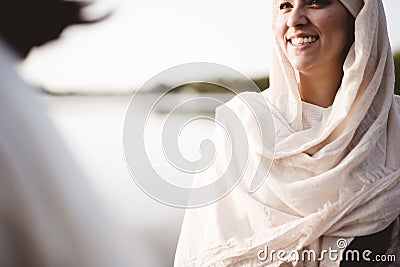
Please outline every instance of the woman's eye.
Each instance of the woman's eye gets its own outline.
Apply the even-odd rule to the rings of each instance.
[[[311,0],[307,3],[310,5],[311,5],[317,6],[326,5],[330,3],[330,0]]]
[[[287,2],[283,2],[285,3],[281,3],[279,7],[280,9],[281,10],[289,8],[292,8],[293,7],[291,3]]]

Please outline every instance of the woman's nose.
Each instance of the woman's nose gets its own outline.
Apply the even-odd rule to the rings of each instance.
[[[307,15],[304,9],[305,8],[299,7],[297,8],[293,8],[290,13],[287,22],[287,26],[292,27],[294,27],[304,25],[308,23],[308,20]]]

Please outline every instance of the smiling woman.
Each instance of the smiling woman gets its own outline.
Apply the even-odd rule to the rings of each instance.
[[[233,110],[240,119],[239,124],[253,133],[260,127],[254,120],[249,120],[250,114],[261,114],[270,108],[275,126],[275,146],[272,150],[252,136],[247,144],[249,152],[248,156],[232,154],[231,162],[249,162],[249,166],[238,185],[224,198],[206,207],[186,211],[175,261],[176,266],[323,266],[334,267],[347,265],[366,266],[376,266],[383,256],[399,252],[400,176],[400,144],[397,139],[400,128],[400,98],[394,95],[394,69],[382,0],[273,0],[272,31],[274,35],[272,48],[270,88],[262,93],[246,94],[236,97],[223,106]],[[216,135],[215,142],[217,148],[216,165],[227,164],[227,141],[224,135]],[[268,177],[255,193],[251,193],[250,183],[260,170]],[[293,251],[302,252],[312,251],[317,257],[293,258],[281,257]],[[224,109],[218,108],[215,119],[234,123],[234,119],[223,113]],[[203,182],[218,177],[218,166],[215,173],[197,177]],[[240,97],[247,97],[251,111],[247,112]],[[257,116],[261,127],[269,124],[264,116]],[[339,254],[334,257],[326,251],[335,251]],[[231,172],[229,176],[237,177],[242,174]],[[261,166],[253,166],[255,161],[261,161]],[[262,166],[269,165],[273,161],[271,169]],[[275,256],[266,257],[267,251]]]

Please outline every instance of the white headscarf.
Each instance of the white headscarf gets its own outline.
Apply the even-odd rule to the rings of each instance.
[[[279,266],[282,261],[259,261],[256,254],[262,249],[291,251],[292,250],[313,249],[318,253],[323,250],[338,249],[337,240],[342,238],[349,243],[356,237],[376,233],[388,227],[400,214],[400,144],[398,136],[400,132],[400,99],[393,95],[394,83],[394,69],[382,0],[340,0],[355,18],[355,40],[344,63],[344,75],[332,107],[324,111],[322,120],[309,129],[303,131],[302,118],[302,104],[293,69],[275,39],[271,62],[270,88],[261,94],[250,94],[253,109],[263,109],[257,103],[268,101],[276,127],[276,142],[274,162],[267,179],[256,193],[249,194],[248,181],[251,177],[253,160],[269,163],[267,154],[250,153],[249,170],[239,184],[228,196],[209,206],[187,211],[184,221],[175,259],[175,266],[225,266],[229,265],[246,266]],[[237,97],[225,105],[237,112],[248,132],[258,127],[246,114],[243,103]],[[340,260],[333,261],[326,258],[320,262],[309,262],[306,266],[339,266]],[[273,30],[275,26],[277,11],[277,0],[273,0]],[[244,155],[232,155],[232,160],[246,160]],[[221,152],[227,150],[226,145],[217,145]],[[202,175],[201,180],[212,179]],[[253,145],[257,146],[257,141],[253,140]]]

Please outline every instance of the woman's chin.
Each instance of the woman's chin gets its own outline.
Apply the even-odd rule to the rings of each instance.
[[[295,70],[301,73],[304,73],[312,71],[315,66],[313,63],[307,62],[292,62],[291,64],[294,70]]]

